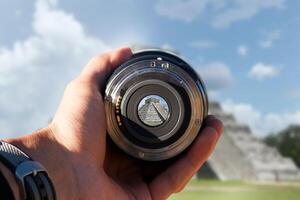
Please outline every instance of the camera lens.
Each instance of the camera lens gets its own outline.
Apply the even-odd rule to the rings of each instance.
[[[201,127],[203,120],[207,116],[208,105],[207,96],[204,85],[198,75],[187,63],[177,56],[171,53],[158,50],[147,50],[133,54],[132,58],[116,69],[108,81],[105,92],[105,108],[107,116],[107,129],[110,136],[116,145],[129,154],[137,158],[144,160],[153,161],[164,160],[176,156],[190,145],[197,135]]]

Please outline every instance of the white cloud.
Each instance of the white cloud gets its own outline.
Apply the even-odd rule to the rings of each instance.
[[[166,17],[173,19],[182,20],[188,22],[192,21],[201,15],[208,14],[211,21],[212,26],[216,28],[224,28],[230,25],[235,22],[252,18],[260,12],[265,9],[274,9],[272,8],[280,9],[284,7],[285,0],[246,0],[230,0],[226,1],[220,0],[159,0],[155,6],[155,9],[158,15]]]
[[[192,21],[195,17],[202,13],[206,8],[209,1],[207,0],[186,0],[188,1],[180,0],[158,0],[156,5],[155,6],[155,10],[159,15],[167,17],[172,19],[183,20],[188,22]]]
[[[190,47],[202,49],[205,48],[212,48],[216,46],[216,42],[211,40],[196,40],[198,41],[194,41],[189,44]]]
[[[212,62],[210,63],[204,64],[198,67],[197,70],[199,74],[204,80],[208,88],[211,92],[215,94],[216,91],[219,91],[227,88],[231,86],[234,80],[233,76],[228,66],[221,62]]]
[[[88,61],[90,57],[109,48],[106,44],[100,40],[86,34],[81,24],[70,14],[58,9],[55,5],[55,1],[38,0],[35,6],[35,10],[32,24],[34,33],[33,35],[21,41],[15,42],[12,48],[0,47],[0,127],[1,137],[6,137],[27,133],[43,126],[49,121],[54,113],[66,83],[81,71],[81,67]]]
[[[241,123],[249,125],[253,131],[253,133],[259,136],[265,136],[272,132],[277,132],[285,128],[291,124],[300,124],[300,109],[295,111],[278,113],[263,113],[257,109],[252,106],[251,104],[234,102],[230,100],[226,100],[226,101],[222,103],[223,110],[229,113],[233,113],[237,121]]]
[[[299,98],[300,100],[300,90],[298,89],[293,90],[289,91],[287,95],[289,98],[293,98],[298,99]]]
[[[237,49],[237,53],[242,56],[244,57],[245,56],[248,54],[248,50],[247,46],[243,45],[239,45]]]
[[[279,74],[279,70],[275,67],[271,65],[268,65],[260,62],[256,64],[251,68],[251,69],[248,74],[249,77],[252,78],[259,80],[262,80],[266,78],[273,77],[277,76]]]
[[[273,46],[275,41],[279,40],[281,35],[281,31],[279,30],[274,30],[276,31],[272,31],[265,34],[265,38],[259,42],[260,47],[265,48],[269,48]]]
[[[270,9],[275,8],[280,9],[284,7],[284,4],[285,0],[246,0],[248,1],[242,0],[234,0],[232,1],[228,1],[229,6],[227,7],[214,18],[212,24],[215,28],[222,28],[227,27],[233,23],[238,21],[250,19],[256,15],[261,11],[265,9]],[[218,2],[220,1],[215,1]]]
[[[16,9],[14,13],[16,17],[22,17],[23,13],[24,12],[20,9]]]
[[[166,49],[169,50],[167,49],[174,50],[176,49],[171,45],[169,43],[165,43],[162,45],[161,46],[162,49]]]

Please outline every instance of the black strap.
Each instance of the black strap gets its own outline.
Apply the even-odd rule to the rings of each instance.
[[[0,152],[1,150],[0,157],[0,161],[1,161],[13,172],[15,171],[17,166],[21,163],[25,161],[30,159],[27,155],[12,145],[8,143],[0,141]]]
[[[10,169],[16,176],[18,183],[20,187],[23,199],[30,200],[55,200],[56,198],[54,187],[50,179],[47,174],[46,170],[38,163],[32,160],[23,152],[16,147],[8,143],[0,141],[0,161]]]

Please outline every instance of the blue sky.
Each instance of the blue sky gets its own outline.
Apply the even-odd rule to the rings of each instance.
[[[28,133],[46,124],[54,113],[67,82],[78,74],[89,58],[98,53],[124,45],[139,44],[176,49],[189,62],[195,67],[207,84],[210,98],[221,102],[224,109],[235,114],[240,122],[250,124],[256,135],[263,136],[270,132],[279,130],[291,123],[300,123],[300,15],[299,17],[300,1],[284,0],[227,0],[160,0],[152,1],[130,0],[92,1],[66,0],[62,1],[48,0],[26,1],[13,0],[0,2],[0,131],[5,137]]]

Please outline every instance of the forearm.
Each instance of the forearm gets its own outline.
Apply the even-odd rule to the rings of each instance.
[[[17,147],[24,152],[30,157],[34,160],[42,164],[47,171],[49,176],[52,181],[59,199],[64,199],[65,194],[69,194],[73,188],[72,189],[70,185],[65,183],[70,183],[72,170],[63,170],[71,165],[68,162],[68,160],[65,156],[65,151],[55,139],[52,133],[50,128],[46,127],[48,128],[41,129],[31,134],[19,138],[15,138],[4,140],[7,142]],[[18,188],[18,185],[11,183],[14,185],[11,185],[13,189]],[[11,173],[11,176],[14,180],[14,177]]]

